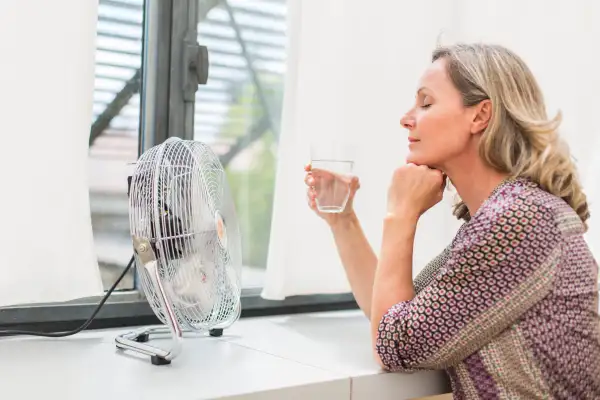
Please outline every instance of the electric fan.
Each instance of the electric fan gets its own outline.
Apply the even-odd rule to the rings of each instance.
[[[241,243],[237,219],[225,172],[218,158],[206,144],[198,141],[169,138],[164,142],[149,149],[141,155],[129,180],[129,208],[130,228],[138,277],[149,304],[163,326],[146,328],[121,335],[116,338],[116,348],[135,351],[150,356],[153,365],[169,364],[181,351],[184,331],[195,332],[208,332],[212,336],[220,336],[226,328],[239,319],[241,308]],[[172,344],[168,350],[149,345],[150,334],[171,332]]]

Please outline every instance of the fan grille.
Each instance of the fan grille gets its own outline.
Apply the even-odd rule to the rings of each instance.
[[[208,146],[201,142],[171,138],[163,143],[148,150],[140,157],[132,176],[130,194],[130,226],[132,235],[149,239],[155,251],[159,276],[179,323],[194,330],[210,329],[215,326],[226,326],[238,319],[240,308],[241,282],[241,244],[238,224],[224,169],[216,156]],[[154,312],[162,322],[166,324],[165,313],[149,274],[136,257],[141,285]]]

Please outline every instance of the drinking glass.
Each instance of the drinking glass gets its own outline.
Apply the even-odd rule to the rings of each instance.
[[[350,186],[354,165],[352,150],[350,145],[337,142],[323,141],[319,141],[311,145],[310,154],[312,170],[312,174],[315,181],[314,186],[316,194],[316,203],[318,211],[324,213],[340,213],[344,211],[350,195]]]

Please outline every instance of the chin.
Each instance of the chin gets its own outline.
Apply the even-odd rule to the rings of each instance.
[[[411,163],[417,165],[429,165],[427,162],[427,157],[423,157],[423,155],[421,155],[415,152],[409,152],[409,153],[406,158],[406,163]]]
[[[406,163],[411,163],[417,165],[425,165],[431,168],[435,168],[435,166],[439,164],[433,157],[427,157],[426,155],[417,153],[415,152],[409,152],[409,153],[406,158]]]

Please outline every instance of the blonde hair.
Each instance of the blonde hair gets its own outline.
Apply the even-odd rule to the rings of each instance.
[[[492,105],[492,115],[488,125],[482,136],[479,149],[480,155],[487,164],[499,171],[508,174],[511,178],[526,177],[539,184],[541,188],[563,199],[577,212],[587,231],[586,222],[590,215],[586,198],[578,179],[576,169],[568,148],[558,135],[558,128],[561,122],[560,112],[553,118],[548,118],[542,93],[532,73],[522,59],[511,51],[499,45],[481,44],[454,44],[456,45],[438,47],[433,53],[431,60],[446,59],[448,73],[453,83],[462,95],[464,107],[473,106],[484,100],[489,99]],[[454,214],[457,218],[468,220],[470,216],[465,203],[459,200],[454,209]]]

